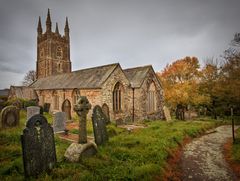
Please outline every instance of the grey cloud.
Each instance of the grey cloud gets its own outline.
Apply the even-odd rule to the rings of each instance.
[[[240,25],[239,21],[240,13],[239,9],[240,5],[240,0],[169,0],[167,1],[159,0],[72,0],[68,1],[64,0],[2,0],[0,8],[0,71],[6,76],[13,77],[18,75],[10,72],[21,73],[13,82],[24,76],[25,72],[35,68],[36,56],[36,32],[38,16],[41,16],[43,25],[45,30],[45,20],[48,7],[51,9],[51,14],[54,30],[56,21],[59,23],[60,32],[63,33],[65,17],[69,17],[71,44],[71,58],[74,70],[81,68],[94,66],[116,62],[122,63],[123,68],[147,64],[152,64],[156,71],[162,70],[166,64],[185,56],[196,56],[202,59],[207,57],[218,56],[226,49],[235,32],[240,32]],[[12,84],[10,79],[1,81],[0,88],[4,88]]]

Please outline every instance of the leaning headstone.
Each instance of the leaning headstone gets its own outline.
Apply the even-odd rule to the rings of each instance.
[[[3,109],[0,116],[1,123],[1,127],[3,128],[10,127],[14,127],[18,125],[19,125],[19,109],[15,106],[8,106],[4,108]]]
[[[40,107],[36,106],[30,106],[28,107],[27,108],[27,120],[28,120],[33,116],[37,114],[40,114]]]
[[[47,171],[51,170],[56,163],[56,154],[54,138],[53,129],[46,119],[43,115],[38,114],[33,116],[27,121],[26,127],[23,131],[23,135],[21,135],[22,150],[23,156],[24,172],[26,177],[33,176],[35,177],[45,171]]]
[[[97,145],[93,142],[89,141],[91,142],[89,142],[85,144],[72,143],[67,149],[64,155],[65,158],[70,162],[78,162],[84,157],[91,157],[91,156],[96,154],[97,152]]]
[[[171,121],[171,117],[169,109],[165,106],[163,106],[163,109],[166,121]]]
[[[94,132],[95,141],[97,145],[101,145],[108,141],[108,136],[106,126],[106,119],[107,119],[105,115],[102,110],[102,108],[98,105],[96,105],[93,110],[92,119],[93,130]]]
[[[67,120],[66,113],[64,112],[57,112],[54,114],[53,127],[54,133],[63,132],[65,131],[66,121]]]
[[[78,143],[72,143],[67,149],[64,155],[65,159],[71,162],[76,162],[80,161],[81,158],[87,156],[91,156],[97,153],[97,147],[95,143],[91,142],[87,142],[87,138],[86,121],[87,121],[86,118],[87,114],[91,108],[91,105],[88,100],[85,96],[81,96],[78,100],[76,105],[74,106],[74,110],[77,114],[79,117],[79,138]]]

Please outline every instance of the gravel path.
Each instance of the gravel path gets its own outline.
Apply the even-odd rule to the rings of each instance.
[[[231,130],[231,126],[221,126],[216,128],[214,132],[195,139],[184,148],[183,153],[180,164],[181,169],[183,174],[181,180],[186,181],[190,181],[188,180],[195,181],[233,181],[237,180],[235,176],[229,167],[224,158],[223,153],[223,145],[232,134]]]

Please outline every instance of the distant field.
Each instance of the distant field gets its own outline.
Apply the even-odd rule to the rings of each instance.
[[[70,142],[64,141],[56,136],[55,135],[57,156],[58,163],[50,175],[45,173],[39,176],[38,180],[124,180],[150,180],[156,177],[161,178],[164,173],[164,168],[166,168],[166,160],[171,155],[171,151],[179,145],[186,136],[195,137],[206,130],[219,124],[219,121],[205,120],[198,121],[177,121],[170,123],[163,121],[147,121],[143,122],[147,127],[147,128],[135,130],[130,133],[122,128],[116,128],[113,124],[108,126],[108,130],[110,137],[109,142],[105,145],[98,148],[98,154],[93,157],[84,159],[79,163],[68,163],[65,161],[63,156],[66,149],[70,144]],[[21,146],[20,141],[20,136],[25,126],[26,113],[22,110],[21,114],[20,127],[4,130],[0,130],[0,180],[24,180]],[[49,122],[53,122],[51,116],[47,115]],[[88,127],[88,132],[92,132],[91,127],[91,123]]]

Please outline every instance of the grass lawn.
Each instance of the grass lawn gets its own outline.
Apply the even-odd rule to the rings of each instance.
[[[240,128],[238,128],[238,131],[237,129],[235,137],[236,141],[233,145],[232,150],[232,160],[233,160],[240,164]]]
[[[156,177],[161,178],[164,173],[164,168],[166,168],[166,161],[169,156],[171,156],[171,151],[179,145],[186,136],[194,137],[208,129],[217,125],[216,121],[208,120],[203,121],[177,121],[170,123],[162,121],[147,121],[143,122],[148,126],[147,128],[135,130],[130,133],[128,131],[118,128],[113,125],[108,125],[108,130],[110,137],[109,142],[103,146],[99,146],[97,155],[90,158],[85,158],[79,163],[68,163],[65,161],[63,156],[66,149],[70,144],[70,143],[55,136],[57,156],[58,163],[51,173],[49,175],[45,173],[39,176],[38,180],[150,180]],[[20,136],[25,126],[26,113],[22,111],[21,114],[20,127],[3,130],[0,130],[0,180],[24,180],[23,171],[22,155],[20,140]],[[48,119],[52,120],[51,115],[46,115]],[[90,123],[88,127],[88,132],[91,133]],[[78,132],[76,130],[71,132]]]

